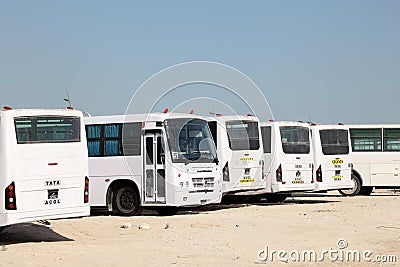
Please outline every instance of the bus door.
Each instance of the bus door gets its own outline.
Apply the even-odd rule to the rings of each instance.
[[[144,175],[143,173],[144,181],[144,203],[166,203],[166,192],[165,169],[165,158],[163,141],[162,136],[162,132],[159,130],[146,130],[144,136],[144,155],[145,153],[144,162]]]

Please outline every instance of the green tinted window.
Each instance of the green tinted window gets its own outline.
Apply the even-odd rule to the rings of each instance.
[[[384,150],[387,151],[400,151],[400,129],[384,129]]]
[[[44,116],[39,117],[18,117],[14,119],[17,141],[18,144],[36,143],[51,143],[74,142],[80,142],[80,117]]]
[[[353,151],[382,151],[382,129],[378,128],[379,129],[350,129],[350,135],[352,147]]]

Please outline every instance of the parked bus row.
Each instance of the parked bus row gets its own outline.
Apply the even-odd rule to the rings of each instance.
[[[400,185],[400,125],[318,125],[301,122],[288,122],[276,121],[260,122],[255,116],[226,116],[204,117],[191,114],[159,113],[136,115],[94,116],[83,116],[82,112],[70,109],[64,110],[15,110],[5,107],[0,113],[0,146],[1,159],[0,199],[4,200],[0,208],[0,230],[9,225],[24,222],[60,218],[88,216],[90,211],[89,207],[104,207],[121,215],[134,215],[139,213],[143,207],[156,209],[160,214],[174,214],[178,207],[220,203],[223,197],[241,195],[264,197],[271,201],[281,201],[294,192],[324,192],[330,190],[339,190],[344,195],[371,194],[373,187],[392,188]]]
[[[302,122],[278,122],[272,121],[260,123],[255,116],[227,116],[203,117],[190,114],[157,113],[140,115],[95,116],[85,118],[88,146],[91,183],[91,207],[105,207],[122,215],[134,215],[140,212],[141,207],[153,208],[162,214],[173,213],[181,206],[193,206],[220,202],[222,197],[242,195],[265,197],[271,201],[281,201],[294,192],[312,192],[352,188],[351,171],[352,165],[349,153],[348,131],[337,126],[315,126],[315,139],[311,138],[313,126]],[[347,151],[334,148],[347,145]]]

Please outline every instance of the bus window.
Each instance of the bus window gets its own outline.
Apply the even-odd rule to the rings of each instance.
[[[353,151],[382,151],[382,129],[357,129],[353,128],[355,129],[350,129],[350,135],[352,147]]]
[[[18,144],[41,143],[51,143],[74,142],[80,142],[80,118],[76,117],[68,117],[50,116],[48,117],[16,117],[14,120]]]
[[[258,150],[260,147],[259,141],[259,137],[258,122],[248,121],[226,121],[226,128],[228,136],[229,145],[231,150]]]
[[[101,150],[100,152],[101,146],[101,126],[99,125],[90,125],[86,126],[87,139],[88,147],[88,153],[89,157],[96,156],[100,156],[101,154]]]
[[[309,129],[305,127],[293,126],[281,126],[280,129],[281,139],[283,151],[286,154],[307,154],[310,152],[310,148]]]
[[[326,155],[337,155],[341,154],[341,155],[349,153],[348,132],[347,130],[333,129],[329,129],[327,130],[320,130],[320,138],[322,149],[323,154]]]
[[[123,151],[125,156],[136,156],[141,155],[141,137],[142,123],[138,122],[133,122],[135,123],[125,123],[123,126]]]
[[[400,151],[400,129],[387,128],[389,129],[383,129],[384,133],[384,150],[387,151]]]
[[[105,145],[105,156],[113,156],[122,155],[121,134],[121,132],[122,124],[112,124],[108,125],[104,125],[104,131],[105,141],[104,139]]]
[[[124,124],[120,123],[99,125],[87,125],[86,129],[89,157],[104,156],[132,156],[141,154],[141,122],[129,123]]]
[[[215,121],[210,121],[212,122],[208,122],[208,126],[209,126],[211,134],[213,138],[215,145],[216,149],[217,147],[217,122]]]
[[[271,153],[271,126],[267,126],[265,127],[261,127],[261,133],[263,145],[264,153]]]

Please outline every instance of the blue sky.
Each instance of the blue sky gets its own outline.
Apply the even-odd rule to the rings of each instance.
[[[316,122],[333,123],[339,122],[350,123],[399,123],[400,103],[400,1],[392,1],[190,1],[10,1],[0,0],[0,105],[9,105],[17,108],[28,107],[65,107],[65,88],[68,88],[73,106],[93,114],[120,114],[124,112],[135,90],[151,75],[171,65],[194,60],[208,60],[227,64],[245,73],[258,84],[271,106],[275,119],[282,120],[312,120]],[[181,94],[182,100],[190,97],[189,86],[187,92]]]

